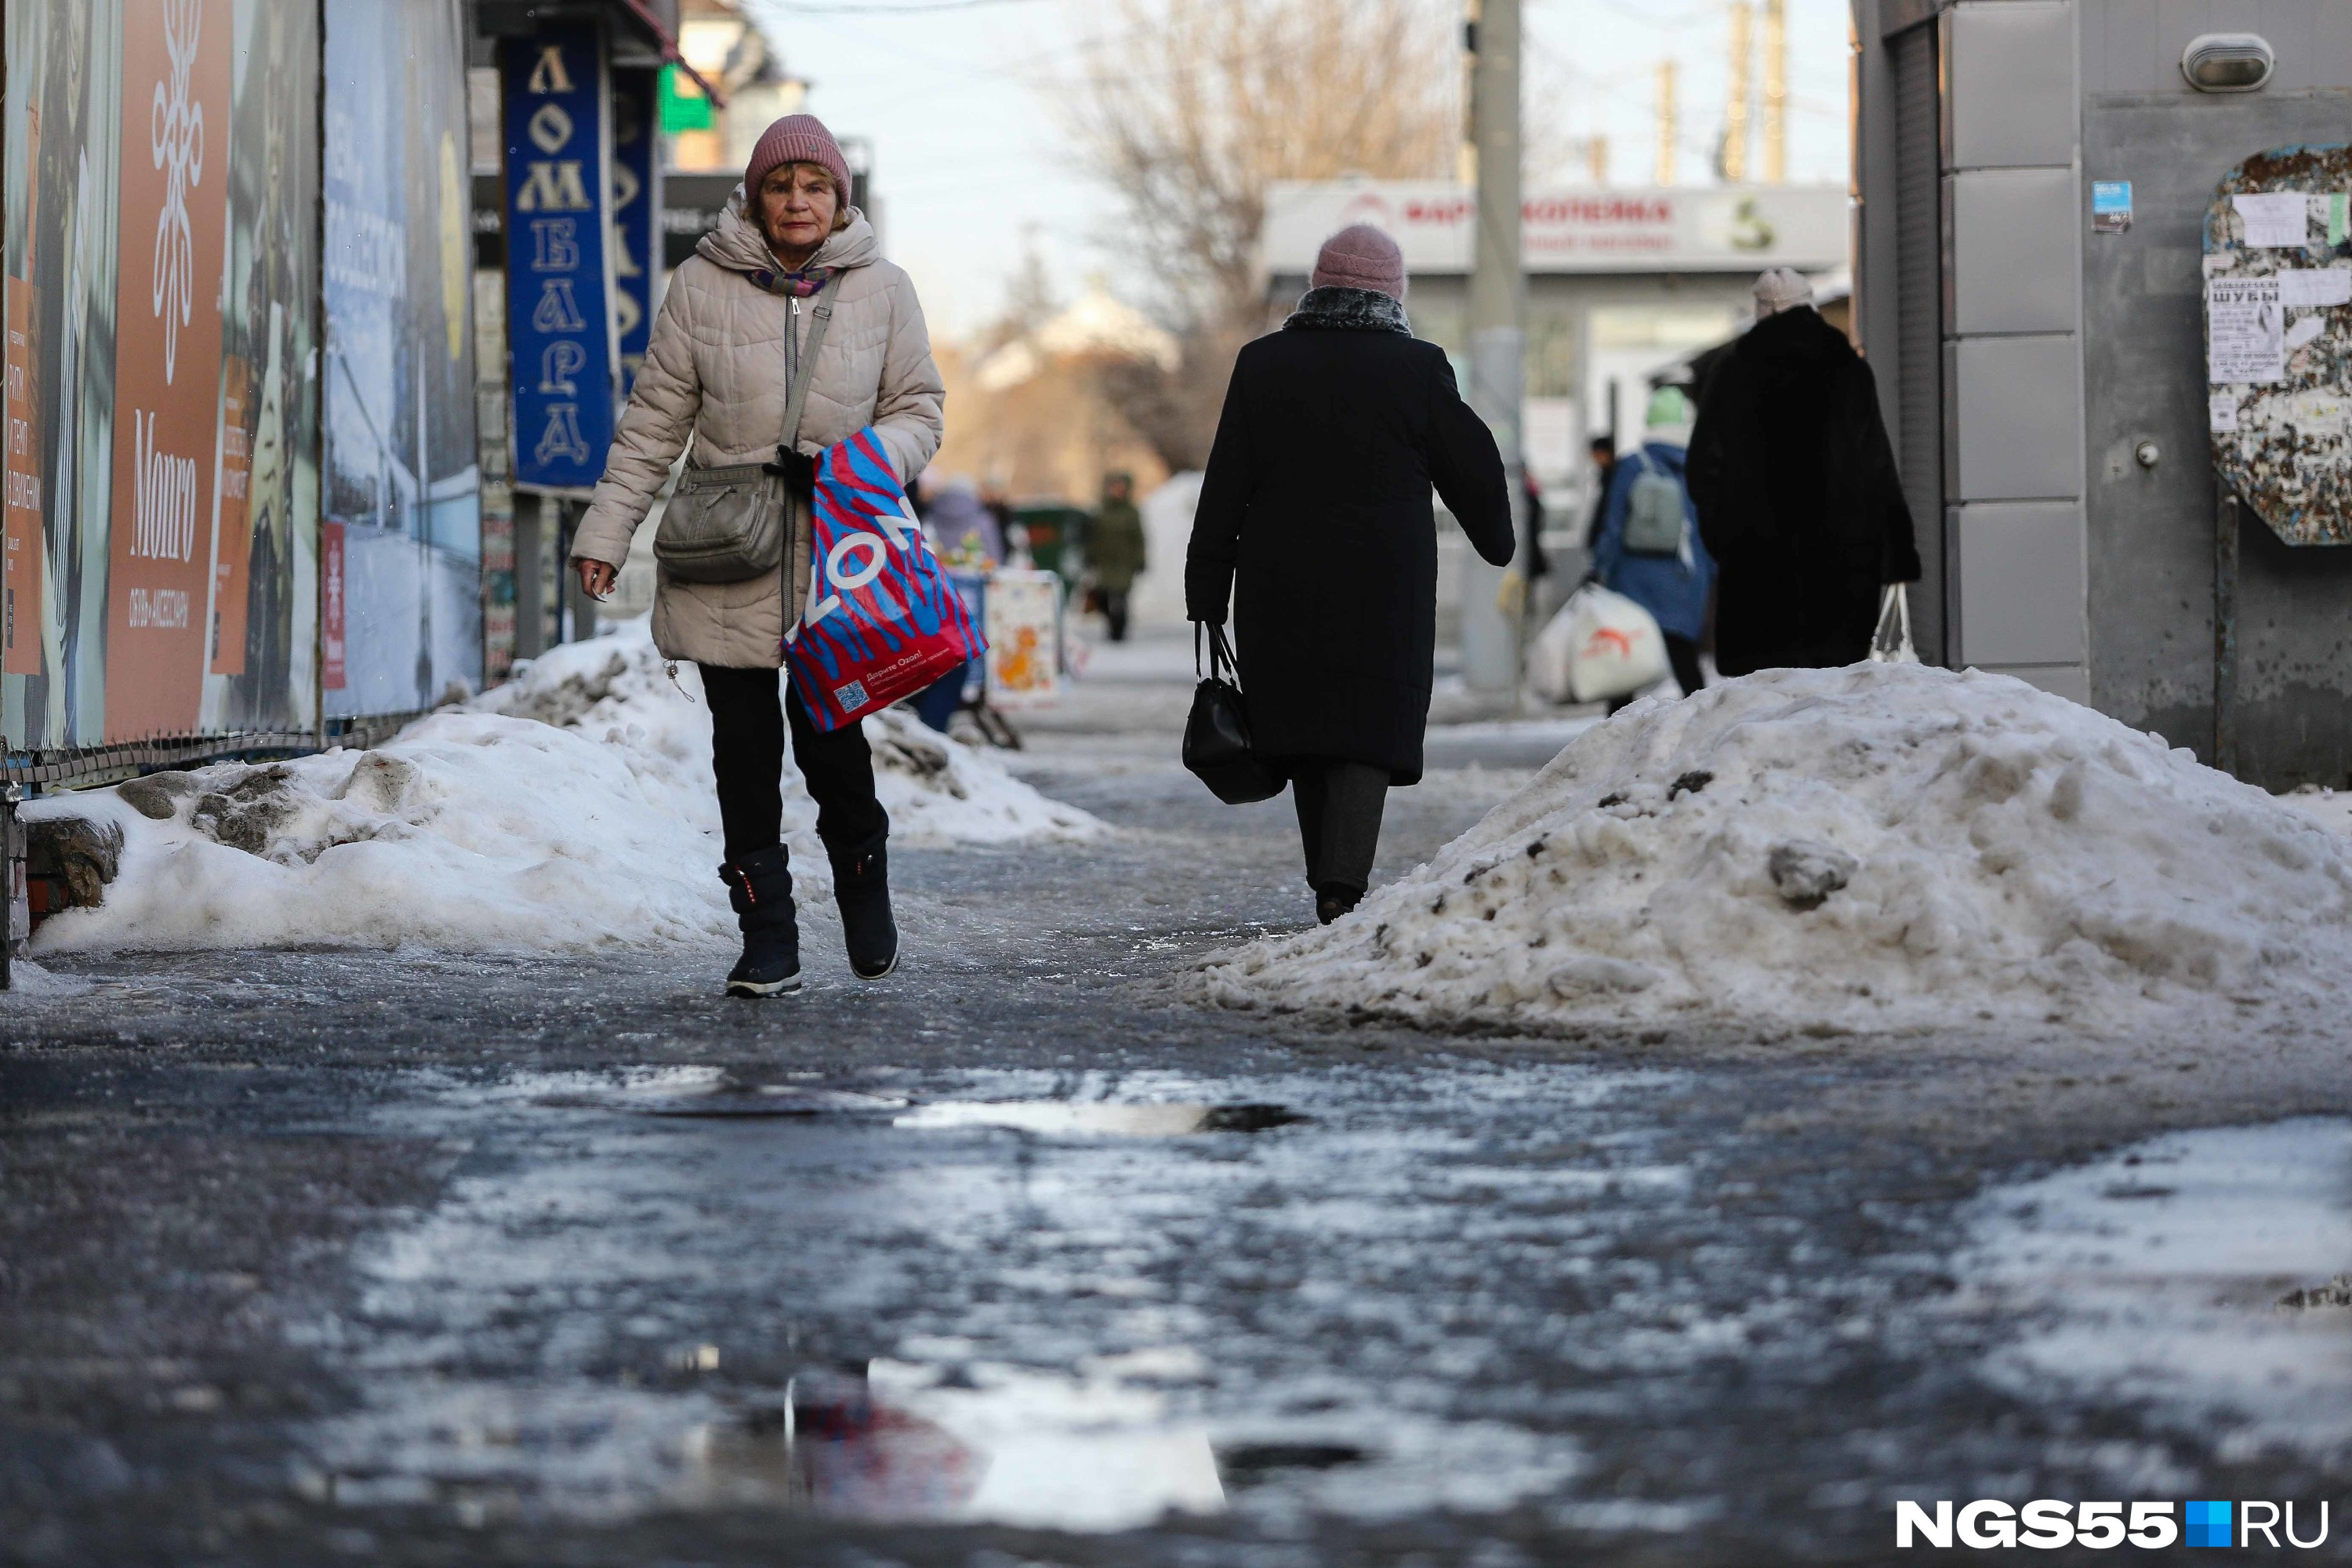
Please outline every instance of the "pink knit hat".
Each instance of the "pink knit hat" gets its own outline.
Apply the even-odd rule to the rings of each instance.
[[[1310,287],[1347,287],[1378,291],[1402,301],[1405,297],[1407,282],[1404,261],[1399,245],[1384,231],[1367,224],[1356,224],[1341,230],[1324,242],[1310,278]]]
[[[755,198],[764,177],[778,165],[790,163],[812,163],[825,168],[835,180],[839,202],[845,207],[853,188],[847,163],[833,135],[816,116],[797,112],[776,120],[761,135],[751,155],[745,170],[744,185],[746,196]]]

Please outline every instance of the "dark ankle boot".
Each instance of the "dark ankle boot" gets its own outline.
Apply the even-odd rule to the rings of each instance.
[[[758,998],[799,989],[801,982],[797,949],[797,930],[786,849],[780,845],[759,850],[719,867],[743,935],[743,952],[727,979],[727,994]]]
[[[894,972],[898,957],[898,938],[890,905],[887,869],[887,826],[862,844],[845,850],[828,850],[835,879],[836,901],[843,921],[846,949],[853,973],[862,980],[880,980]]]
[[[1315,889],[1317,899],[1317,914],[1319,923],[1328,926],[1352,911],[1364,895],[1364,889],[1336,884],[1327,884]]]

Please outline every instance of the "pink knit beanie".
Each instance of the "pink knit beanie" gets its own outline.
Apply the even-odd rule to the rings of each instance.
[[[776,120],[761,135],[751,155],[745,170],[744,185],[746,198],[755,198],[764,177],[778,165],[790,163],[812,163],[825,168],[835,180],[839,203],[845,208],[851,199],[852,183],[846,161],[833,135],[816,116],[797,112]]]
[[[1324,242],[1310,278],[1310,287],[1348,287],[1381,292],[1402,301],[1405,297],[1407,282],[1404,261],[1399,245],[1382,230],[1367,224],[1356,224],[1341,230]]]

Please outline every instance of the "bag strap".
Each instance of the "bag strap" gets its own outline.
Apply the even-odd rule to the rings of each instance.
[[[814,297],[814,318],[789,387],[779,455],[796,450],[805,401],[833,313],[834,297],[845,274],[837,270],[820,289]]]
[[[1227,679],[1237,673],[1237,664],[1223,625],[1194,621],[1196,677],[1201,674],[1203,631],[1207,632],[1208,679]]]

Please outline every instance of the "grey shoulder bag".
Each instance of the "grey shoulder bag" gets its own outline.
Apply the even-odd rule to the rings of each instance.
[[[663,571],[675,581],[728,584],[752,579],[777,569],[782,561],[793,507],[806,503],[814,475],[796,446],[805,400],[825,336],[842,275],[836,272],[814,296],[814,319],[789,387],[782,437],[774,461],[717,467],[688,466],[667,508],[654,541],[654,552]]]

